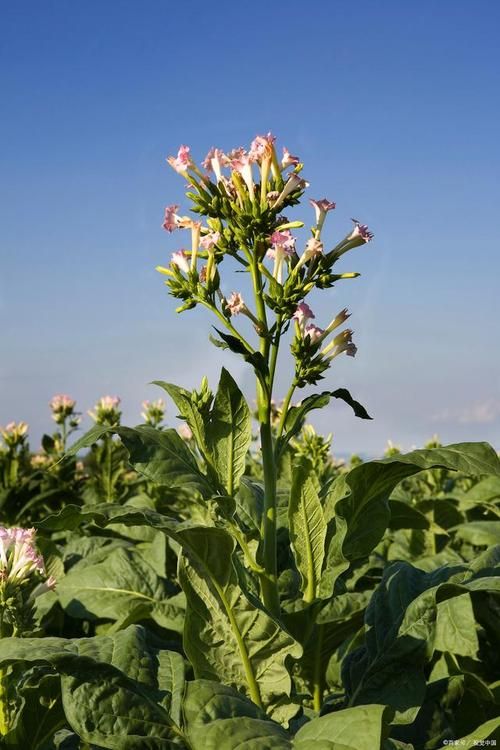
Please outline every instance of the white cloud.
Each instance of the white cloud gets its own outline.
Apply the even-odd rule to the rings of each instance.
[[[478,402],[457,408],[445,408],[435,413],[432,417],[432,421],[438,423],[471,424],[486,424],[495,422],[500,416],[500,400],[489,399],[489,400]]]

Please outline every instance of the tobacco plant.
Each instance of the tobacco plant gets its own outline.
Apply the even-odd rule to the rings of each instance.
[[[357,220],[339,243],[329,241],[325,221],[336,205],[328,199],[311,199],[313,222],[310,231],[290,214],[308,189],[300,160],[285,149],[279,158],[272,134],[255,138],[249,149],[211,150],[200,166],[185,145],[168,162],[186,182],[190,214],[175,204],[166,208],[164,226],[168,233],[188,233],[187,247],[175,251],[168,266],[158,266],[170,294],[180,301],[179,313],[202,307],[214,320],[213,344],[242,358],[255,375],[255,413],[229,371],[223,368],[215,393],[204,377],[198,390],[156,380],[174,403],[183,429],[159,428],[162,415],[154,405],[146,408],[145,424],[132,428],[119,424],[118,404],[100,404],[95,426],[67,452],[67,460],[89,446],[104,471],[105,502],[70,504],[36,524],[59,576],[56,589],[39,597],[36,608],[39,627],[51,637],[33,638],[24,633],[0,640],[0,662],[5,679],[18,680],[18,698],[9,697],[4,741],[13,745],[29,738],[32,748],[174,748],[363,750],[442,747],[448,741],[493,743],[499,729],[498,646],[500,559],[498,508],[500,468],[498,457],[488,444],[431,445],[404,455],[394,448],[381,460],[341,467],[330,459],[330,442],[304,424],[310,412],[342,400],[363,420],[371,417],[343,385],[314,391],[340,355],[356,355],[347,309],[337,310],[322,328],[315,319],[313,297],[359,275],[343,268],[344,255],[371,242],[373,234]],[[112,477],[117,435],[139,480],[136,496],[119,495]],[[35,694],[45,697],[44,732],[29,734],[28,719],[37,708]],[[276,393],[276,373],[285,356],[290,379],[285,393]]]

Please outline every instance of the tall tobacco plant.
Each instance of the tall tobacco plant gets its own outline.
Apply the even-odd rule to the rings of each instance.
[[[296,391],[321,380],[335,358],[343,353],[354,358],[356,349],[350,328],[341,328],[351,314],[342,308],[323,329],[314,323],[315,315],[306,300],[313,291],[329,289],[338,281],[355,278],[357,273],[336,271],[336,265],[345,253],[370,241],[373,237],[367,226],[353,220],[354,226],[340,242],[333,246],[327,244],[322,235],[327,214],[335,208],[335,203],[325,199],[310,201],[316,216],[305,246],[300,250],[293,230],[304,227],[304,222],[290,219],[284,213],[299,203],[308,185],[301,175],[303,164],[285,148],[280,160],[275,147],[275,138],[269,134],[255,137],[248,151],[238,147],[227,154],[216,148],[211,149],[202,164],[204,171],[192,160],[189,147],[181,145],[177,157],[168,157],[168,163],[188,182],[190,209],[202,219],[177,213],[180,207],[176,204],[166,207],[163,227],[169,232],[186,229],[190,234],[190,247],[175,252],[168,267],[157,266],[171,294],[182,301],[177,313],[202,305],[216,318],[218,339],[212,339],[216,346],[229,349],[244,358],[252,367],[256,378],[257,410],[263,468],[263,511],[261,525],[261,563],[252,558],[253,569],[258,572],[262,599],[268,610],[276,614],[280,612],[277,559],[277,468],[288,443],[298,430],[309,410],[326,404],[330,396],[345,399],[360,417],[369,418],[365,410],[343,389],[310,398],[299,406],[291,406]],[[236,430],[229,445],[218,446],[217,410],[203,420],[203,432],[184,411],[176,388],[166,387],[196,435],[199,449],[208,466],[221,469],[223,489],[231,498],[237,489],[244,469],[244,460],[249,441],[248,410],[239,393],[234,416]],[[294,374],[279,410],[279,422],[273,431],[272,414],[278,358],[290,328],[292,332],[290,349],[294,360]],[[226,296],[222,289],[223,261],[229,257],[236,261],[251,280],[251,301],[246,302],[240,290]],[[315,596],[313,549],[304,549],[302,553],[304,569],[304,599],[311,602]],[[243,317],[249,319],[254,331],[251,339],[237,322]],[[210,404],[211,394],[206,391],[205,415]]]

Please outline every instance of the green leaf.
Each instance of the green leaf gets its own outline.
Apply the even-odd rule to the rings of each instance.
[[[210,451],[207,439],[206,428],[206,422],[202,414],[192,400],[190,392],[183,388],[174,384],[163,381],[151,381],[156,385],[164,389],[172,399],[180,413],[180,417],[188,424],[195,438],[199,448],[205,458],[209,457]]]
[[[497,744],[500,742],[500,718],[493,718],[475,729],[473,732],[455,741],[455,745],[461,748],[472,748],[480,746],[488,746],[481,743],[488,740],[493,741]]]
[[[456,537],[475,546],[487,546],[500,544],[500,521],[473,521],[450,528],[454,532]]]
[[[257,376],[264,387],[266,387],[265,379],[268,374],[268,367],[265,359],[261,353],[257,351],[251,351],[245,347],[243,343],[236,337],[221,331],[214,326],[214,328],[218,334],[232,352],[242,355],[244,360],[252,365]]]
[[[467,593],[437,603],[437,615],[434,648],[443,652],[449,652],[459,656],[469,657],[473,659],[477,658],[479,647],[479,643],[474,613],[471,598]]]
[[[80,665],[76,675],[64,675],[61,680],[63,703],[66,717],[70,725],[83,741],[114,750],[136,750],[140,747],[146,750],[164,750],[179,748],[177,741],[180,732],[175,729],[167,711],[152,699],[148,693],[130,679],[116,670]]]
[[[301,576],[301,586],[304,600],[311,603],[316,597],[325,554],[325,543],[327,527],[322,508],[313,479],[312,467],[310,462],[304,460],[294,466],[289,508],[289,519],[290,541],[294,554],[297,567]]]
[[[185,666],[183,657],[177,652],[167,650],[163,650],[158,653],[158,686],[161,691],[167,691],[169,697],[163,702],[175,724],[180,726],[181,722],[181,706],[183,698],[185,685]]]
[[[137,612],[142,620],[146,610],[153,619],[158,619],[164,627],[181,632],[183,625],[183,608],[169,602],[168,597],[172,595],[165,580],[160,578],[142,557],[130,550],[120,548],[112,550],[101,562],[89,565],[85,559],[78,563],[58,582],[57,591],[61,605],[71,616],[80,619],[108,619],[117,620],[128,617],[140,604],[144,606]]]
[[[296,734],[293,745],[293,750],[349,750],[381,750],[383,740],[387,733],[387,726],[391,717],[391,711],[384,705],[363,705],[338,711],[313,720],[303,726]]]
[[[300,645],[283,629],[281,625],[262,609],[257,601],[247,597],[239,585],[232,561],[234,542],[227,532],[214,528],[195,528],[182,531],[181,536],[185,552],[180,559],[179,576],[188,601],[183,645],[197,678],[222,681],[243,691],[259,706],[266,709],[271,716],[285,720],[297,711],[288,705],[291,688],[291,680],[285,663],[288,657],[298,658],[301,654]]]
[[[186,731],[192,750],[233,750],[237,748],[255,748],[261,750],[290,750],[292,746],[287,734],[281,726],[268,719],[265,713],[241,693],[226,685],[207,680],[199,679],[187,684],[183,707]]]
[[[331,486],[325,502],[325,514],[329,527],[329,542],[325,569],[321,583],[321,594],[326,598],[330,597],[336,578],[348,568],[351,561],[366,557],[380,541],[390,521],[389,498],[396,485],[404,479],[424,469],[443,468],[459,471],[470,475],[491,474],[500,476],[500,461],[494,450],[487,443],[463,443],[438,448],[417,450],[405,455],[400,454],[378,461],[367,462],[338,477]]]
[[[211,451],[214,457],[214,463],[220,480],[228,495],[232,496],[239,485],[240,480],[244,472],[246,457],[251,441],[251,416],[246,400],[229,372],[223,367],[211,415],[210,434]]]

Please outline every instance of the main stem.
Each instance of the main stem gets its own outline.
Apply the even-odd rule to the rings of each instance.
[[[274,615],[279,615],[280,609],[277,568],[277,536],[276,513],[276,471],[271,421],[272,379],[270,373],[267,378],[267,389],[259,381],[257,387],[258,419],[259,418],[264,481],[264,512],[262,522],[261,533],[263,541],[263,560],[265,573],[261,578],[261,585],[264,604]],[[258,248],[256,247],[252,260],[251,269],[255,299],[257,316],[262,330],[260,350],[269,368],[270,360],[270,343],[265,304],[263,299],[262,278],[258,265]]]

